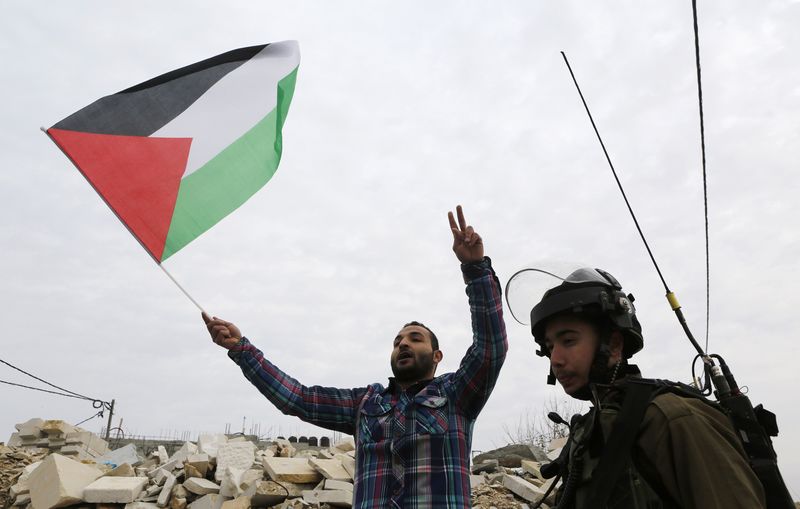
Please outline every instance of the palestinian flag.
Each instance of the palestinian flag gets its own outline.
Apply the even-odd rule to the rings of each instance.
[[[300,51],[295,40],[237,49],[165,74],[115,94],[100,99],[62,120],[46,131],[158,264],[175,253],[237,208],[268,182],[277,169],[282,151],[282,128],[293,96]]]

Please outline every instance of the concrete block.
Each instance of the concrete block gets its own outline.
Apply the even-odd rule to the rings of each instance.
[[[337,449],[339,453],[340,452],[344,453],[355,450],[355,444],[354,439],[350,438],[343,441],[336,443],[333,447],[333,449]]]
[[[49,509],[71,505],[81,501],[84,488],[102,475],[101,470],[75,461],[58,454],[51,454],[31,473],[27,480],[30,491],[33,506],[37,509]]]
[[[29,487],[26,481],[19,481],[13,485],[9,488],[8,493],[10,499],[14,499],[20,495],[29,493]]]
[[[253,464],[255,457],[255,446],[252,442],[246,441],[244,442],[230,442],[219,446],[217,452],[217,468],[215,474],[215,479],[219,481],[222,479],[225,469],[229,467],[243,471],[249,469]]]
[[[183,487],[190,492],[198,495],[215,494],[219,493],[220,486],[213,482],[202,478],[190,478],[183,483]]]
[[[245,471],[240,469],[227,466],[219,481],[220,485],[219,495],[232,498],[238,496],[240,493],[239,485],[241,478]],[[215,472],[219,474],[219,469]]]
[[[486,483],[486,479],[484,476],[480,475],[476,475],[472,474],[471,476],[470,474],[470,489],[473,489],[481,485]]]
[[[122,464],[117,466],[111,470],[106,473],[105,476],[114,477],[137,477],[134,469],[131,465],[127,463]]]
[[[355,459],[347,454],[337,454],[334,458],[341,462],[343,468],[350,476],[353,480],[355,477]]]
[[[138,477],[101,477],[86,487],[83,492],[83,500],[90,503],[132,503],[140,493],[147,483],[147,479]]]
[[[18,432],[14,432],[10,437],[7,442],[6,445],[9,447],[19,447],[22,445],[23,441]]]
[[[344,468],[339,460],[335,459],[309,459],[308,462],[313,468],[322,474],[325,479],[332,479],[344,481],[351,481],[353,478]]]
[[[41,427],[41,431],[47,435],[49,439],[60,438],[65,439],[67,434],[72,432],[76,429],[71,425],[62,420],[45,420]]]
[[[478,474],[484,472],[490,473],[496,471],[499,466],[499,461],[496,459],[489,459],[479,463],[473,465],[471,469],[471,474]]]
[[[550,451],[549,450],[546,454],[547,458],[551,460],[552,461],[556,460],[560,455],[562,450],[561,448],[557,448],[557,449]]]
[[[159,460],[159,464],[164,464],[168,462],[169,460],[169,456],[167,452],[165,447],[163,445],[159,445],[157,448],[156,453]]]
[[[19,433],[19,435],[22,439],[31,438],[39,438],[41,427],[44,423],[44,420],[40,418],[32,418],[25,422],[16,424],[15,427]]]
[[[228,440],[225,434],[201,434],[198,439],[198,452],[202,452],[208,454],[210,458],[216,458],[218,449],[220,445],[227,443]]]
[[[303,493],[303,500],[308,503],[313,504],[327,504],[334,507],[352,507],[353,492],[344,490],[314,490],[312,491],[307,491]]]
[[[31,501],[31,499],[30,494],[20,494],[14,501],[13,506],[27,506]]]
[[[518,496],[530,502],[535,503],[544,496],[545,492],[531,483],[520,477],[515,476],[505,475],[503,478],[503,486],[511,491]]]
[[[222,504],[228,499],[218,494],[206,494],[193,502],[186,507],[193,509],[221,509]]]
[[[159,506],[153,503],[138,501],[137,501],[124,505],[124,509],[158,509]]]
[[[545,481],[540,472],[541,464],[538,462],[530,460],[522,460],[521,465],[523,471],[528,473],[540,480]]]
[[[250,497],[244,496],[239,496],[239,497],[223,502],[221,509],[250,509],[251,505]]]
[[[275,443],[277,447],[276,456],[283,457],[293,457],[296,453],[296,449],[292,443],[287,440],[283,439],[276,439]]]
[[[142,460],[138,454],[135,444],[129,444],[127,445],[102,455],[94,459],[98,463],[106,463],[116,466],[127,463],[134,467],[140,464]]]
[[[318,482],[322,479],[322,475],[308,464],[308,460],[301,458],[263,458],[263,464],[265,472],[269,475],[272,480],[281,482],[285,481],[297,483],[314,483]]]
[[[29,477],[32,472],[40,465],[41,465],[42,461],[41,460],[30,464],[24,467],[23,470],[18,479],[18,482],[26,481]]]
[[[557,438],[552,440],[548,443],[547,450],[549,452],[557,449],[559,450],[563,448],[566,444],[568,440],[568,437]]]
[[[207,453],[194,453],[188,455],[184,463],[185,466],[190,465],[196,469],[200,473],[199,477],[203,477],[207,474],[209,467],[209,463],[210,459]]]
[[[262,480],[254,483],[245,490],[242,496],[246,496],[250,498],[251,507],[255,508],[270,507],[282,502],[288,497],[292,495],[290,489],[280,484],[296,486],[291,483],[284,483],[278,484],[277,482],[269,480]],[[297,490],[296,496],[301,496],[303,490]]]
[[[163,487],[156,502],[157,506],[162,508],[167,506],[169,504],[171,495],[174,487],[177,480],[175,476],[167,472],[166,477],[164,481]]]
[[[353,483],[345,481],[332,479],[325,479],[324,481],[323,488],[327,490],[338,490],[353,491],[354,487]]]
[[[176,459],[182,462],[186,460],[189,456],[198,452],[198,448],[197,445],[191,442],[184,442],[180,449],[177,450],[168,460],[174,460]]]

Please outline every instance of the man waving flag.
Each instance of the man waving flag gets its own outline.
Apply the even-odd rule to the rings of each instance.
[[[70,159],[157,263],[161,263],[237,208],[268,182],[278,167],[282,151],[282,128],[292,99],[299,60],[299,48],[294,40],[233,50],[167,73],[112,95],[103,97],[52,126],[46,132]]]

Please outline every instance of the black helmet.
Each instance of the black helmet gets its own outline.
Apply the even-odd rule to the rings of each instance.
[[[557,314],[565,312],[599,314],[610,320],[612,324],[622,332],[624,339],[623,355],[627,359],[643,348],[643,340],[641,326],[635,314],[634,299],[633,295],[624,293],[618,281],[609,273],[601,269],[581,268],[574,271],[562,280],[561,284],[546,291],[541,300],[530,312],[531,327],[534,338],[541,348],[536,354],[543,356],[547,354],[544,335],[546,320]]]

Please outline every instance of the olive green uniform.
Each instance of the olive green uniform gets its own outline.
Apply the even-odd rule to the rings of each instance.
[[[748,463],[743,449],[726,415],[707,402],[691,397],[685,397],[670,393],[662,393],[655,397],[646,408],[631,454],[633,461],[618,480],[606,507],[633,508],[697,508],[756,509],[766,507],[763,488]],[[575,509],[598,508],[589,498],[589,486],[600,456],[605,453],[603,437],[609,437],[622,403],[622,394],[617,385],[602,391],[591,412],[574,428],[569,463],[572,470],[579,461],[582,470],[575,498]],[[599,426],[591,422],[599,409]]]

